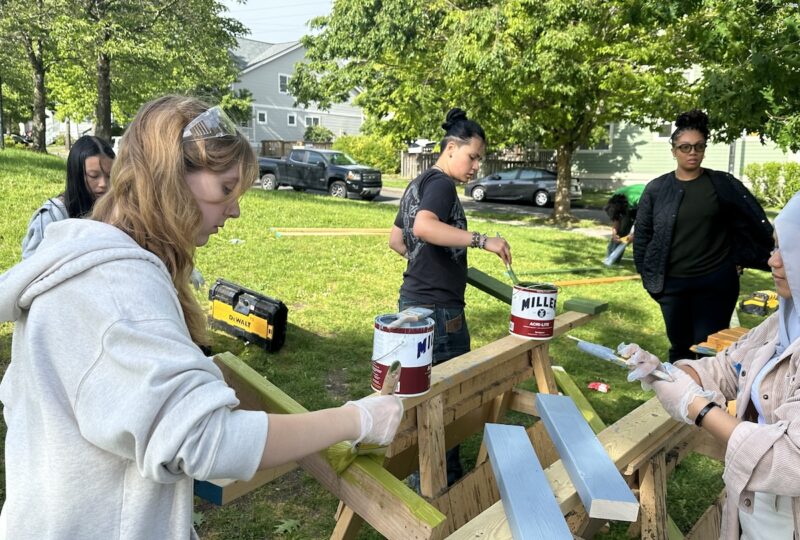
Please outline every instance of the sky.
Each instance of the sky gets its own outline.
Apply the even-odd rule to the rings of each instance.
[[[243,4],[238,3],[234,0],[220,0],[230,11],[229,16],[237,19],[250,29],[250,34],[246,38],[272,43],[295,41],[308,32],[307,22],[314,17],[329,14],[333,0],[249,0]]]

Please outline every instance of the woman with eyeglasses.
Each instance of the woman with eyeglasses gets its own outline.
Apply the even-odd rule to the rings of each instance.
[[[258,162],[248,142],[222,110],[190,97],[166,96],[143,105],[129,127],[113,168],[111,190],[96,204],[91,219],[65,220],[51,224],[38,252],[0,276],[0,321],[15,321],[10,363],[0,386],[7,431],[5,442],[6,496],[0,516],[0,538],[116,538],[135,539],[198,538],[192,526],[193,479],[249,479],[259,469],[290,462],[347,439],[384,445],[391,441],[402,416],[403,405],[396,396],[369,397],[337,407],[293,416],[233,409],[240,403],[214,363],[199,347],[208,343],[205,313],[190,290],[189,279],[195,251],[230,220],[240,217],[239,199],[258,176]]]
[[[22,259],[26,258],[33,254],[41,242],[46,228],[53,222],[69,218],[80,218],[88,215],[96,201],[108,190],[111,167],[116,154],[107,142],[95,136],[86,135],[79,138],[71,148],[67,160],[66,186],[64,192],[57,196],[49,199],[34,213],[29,222],[28,229],[22,243]]]
[[[757,540],[796,539],[800,530],[800,312],[794,298],[800,298],[800,195],[795,195],[775,219],[775,248],[768,260],[779,301],[779,310],[732,345],[713,357],[662,365],[657,357],[631,343],[622,353],[629,356],[630,380],[642,380],[644,388],[652,387],[665,410],[675,419],[704,429],[725,447],[725,465],[723,476],[727,496],[721,522],[720,538],[724,540]],[[666,369],[672,376],[672,381],[656,379],[650,374],[656,369]],[[736,413],[733,417],[724,410],[725,401],[736,400]]]
[[[762,208],[743,184],[730,174],[701,167],[709,136],[708,116],[698,109],[680,114],[675,122],[676,128],[670,139],[676,169],[651,181],[647,186],[639,202],[634,243],[634,259],[645,289],[660,305],[670,343],[669,361],[694,357],[689,346],[703,341],[711,334],[728,327],[739,292],[739,272],[743,267],[769,270],[767,263],[773,245],[772,228]]]

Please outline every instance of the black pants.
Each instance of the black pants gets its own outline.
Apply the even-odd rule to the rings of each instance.
[[[667,277],[664,284],[664,290],[660,293],[651,295],[660,305],[670,343],[669,361],[673,362],[680,359],[696,358],[688,347],[706,340],[709,335],[729,327],[731,316],[739,294],[739,276],[733,263],[725,263],[721,268],[707,275],[687,278]]]

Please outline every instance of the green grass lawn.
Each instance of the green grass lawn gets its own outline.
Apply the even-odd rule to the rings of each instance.
[[[374,316],[394,311],[405,262],[387,247],[386,236],[320,237],[280,237],[270,229],[284,227],[391,227],[396,207],[282,190],[270,192],[252,190],[242,199],[242,217],[230,223],[197,254],[196,264],[210,285],[219,276],[284,301],[289,309],[289,324],[285,346],[276,355],[215,332],[215,351],[231,350],[310,410],[331,406],[368,394]],[[306,474],[296,471],[225,507],[217,508],[198,500],[199,534],[205,539],[258,539],[275,537],[274,529],[286,520],[297,520],[300,527],[280,538],[315,539],[329,536],[337,501]],[[0,197],[5,215],[0,222],[0,273],[20,259],[20,242],[31,214],[45,199],[61,192],[64,175],[63,159],[7,149],[0,152]],[[513,247],[515,272],[541,280],[563,280],[587,275],[541,274],[541,270],[598,266],[605,253],[605,240],[544,226],[540,221],[513,226],[494,215],[490,224],[470,214],[474,228],[504,235]],[[582,296],[608,300],[611,309],[575,332],[577,336],[614,346],[621,342],[636,342],[663,357],[668,347],[659,310],[637,280],[600,286],[575,286],[562,288],[558,304],[571,297]],[[579,353],[570,340],[553,340],[550,350],[555,362],[566,368],[605,422],[611,424],[653,395],[626,381],[624,370]],[[669,513],[686,532],[721,489],[721,465],[695,456],[680,466],[670,479]],[[467,313],[474,349],[508,334],[508,306],[468,286]],[[469,264],[504,281],[501,260],[489,252],[470,251]],[[772,287],[768,274],[748,270],[741,285],[744,292]],[[10,360],[11,324],[0,325],[0,365],[4,369]],[[602,394],[585,389],[590,381],[603,381],[611,384],[611,392]],[[474,441],[464,449],[466,466],[473,464],[478,445]],[[619,269],[598,271],[594,276],[633,272],[631,262]],[[608,538],[624,538],[624,527],[614,527]],[[380,537],[366,527],[359,538]],[[758,319],[743,317],[743,325],[752,326]]]

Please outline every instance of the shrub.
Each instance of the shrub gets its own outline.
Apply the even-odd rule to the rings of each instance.
[[[754,163],[747,166],[744,172],[750,181],[754,195],[763,205],[768,207],[783,208],[790,198],[800,190],[800,164],[791,162],[768,162],[761,164]]]
[[[361,163],[378,169],[385,173],[394,173],[399,171],[400,164],[399,151],[392,142],[390,137],[384,137],[360,135],[344,135],[337,138],[332,148],[346,153]]]
[[[4,133],[3,138],[5,148],[15,148],[24,149],[28,147],[25,144],[16,142],[10,135]]]
[[[304,136],[304,141],[315,143],[327,143],[332,141],[334,137],[333,131],[326,127],[317,125],[315,126],[309,126],[306,130]]]
[[[52,144],[54,145],[63,146],[65,145],[65,135],[63,134],[58,134],[54,139]]]

